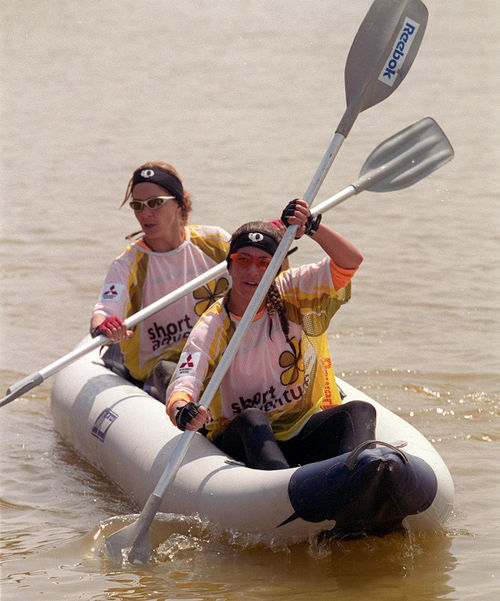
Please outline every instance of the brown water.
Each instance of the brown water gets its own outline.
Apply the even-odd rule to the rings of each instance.
[[[410,189],[382,195],[365,192],[324,216],[325,221],[352,239],[364,252],[365,261],[355,280],[352,302],[335,318],[329,335],[338,373],[411,422],[434,443],[451,470],[456,486],[456,506],[444,531],[417,540],[397,535],[319,547],[266,548],[247,538],[223,535],[206,525],[166,516],[159,526],[163,542],[154,565],[116,567],[96,548],[93,538],[106,520],[138,510],[109,481],[77,457],[54,433],[49,404],[51,380],[1,410],[2,599],[12,601],[53,600],[318,600],[494,600],[500,591],[499,453],[499,258],[498,43],[500,7],[497,1],[425,0],[431,16],[419,56],[403,84],[389,99],[359,116],[317,198],[322,200],[353,182],[366,157],[379,142],[424,116],[433,116],[448,134],[457,154],[453,162]],[[2,245],[2,330],[0,390],[70,351],[86,331],[89,314],[109,264],[136,225],[128,209],[117,210],[132,168],[149,159],[166,159],[178,168],[195,201],[194,222],[221,224],[229,230],[252,218],[275,219],[288,199],[304,194],[345,108],[343,74],[346,56],[369,1],[219,0],[189,2],[128,0],[27,2],[0,0],[2,23]],[[293,257],[295,264],[316,259],[319,249],[307,239]]]

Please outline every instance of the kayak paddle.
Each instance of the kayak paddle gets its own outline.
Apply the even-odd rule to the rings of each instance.
[[[31,374],[20,380],[8,388],[5,396],[0,402],[0,407],[6,405],[30,390],[41,384],[44,380],[53,375],[88,353],[101,346],[112,343],[105,335],[101,335],[83,343],[62,357],[37,372]],[[227,271],[225,262],[221,262],[175,290],[147,306],[125,320],[127,329],[133,329],[137,324],[191,292]]]
[[[421,43],[427,22],[428,12],[421,0],[375,0],[364,19],[356,35],[348,55],[345,68],[345,83],[347,107],[321,163],[304,196],[309,205],[316,195],[343,141],[348,134],[358,114],[362,111],[380,102],[394,91],[399,85],[411,66]],[[82,344],[48,366],[23,378],[8,388],[4,397],[0,402],[0,408],[41,384],[46,379],[91,351],[111,342],[106,336],[102,335]],[[139,323],[195,289],[224,273],[226,264],[221,263],[173,292],[161,298],[125,320],[127,329],[132,329]],[[286,235],[287,251],[295,234],[294,230]]]
[[[314,199],[342,143],[360,112],[380,102],[396,89],[408,71],[418,51],[427,23],[427,10],[420,0],[375,0],[357,32],[347,59],[345,73],[347,108],[331,143],[318,168],[304,196],[304,200],[310,205]],[[106,538],[106,548],[112,559],[121,563],[125,554],[131,563],[144,563],[149,560],[152,550],[149,528],[160,506],[163,496],[178,470],[195,432],[185,430],[168,464],[136,521]],[[208,407],[241,343],[242,339],[265,297],[295,237],[297,226],[290,226],[285,233],[226,350],[199,402],[200,406]]]
[[[357,181],[311,210],[313,216],[325,212],[364,190],[379,192],[388,192],[408,187],[419,181],[452,159],[454,155],[453,149],[445,134],[434,120],[427,117],[408,127],[387,139],[375,148],[364,163]],[[123,558],[122,552],[131,547],[128,557],[129,561],[143,563],[148,560],[152,551],[149,528],[160,505],[166,489],[175,476],[195,432],[185,430],[171,458],[154,491],[150,496],[139,517],[134,523],[118,531],[106,539],[106,547],[112,559],[119,563]],[[208,408],[222,377],[213,384],[217,369],[198,404]],[[236,351],[232,355],[228,353],[229,344],[219,365],[224,364],[227,368]]]

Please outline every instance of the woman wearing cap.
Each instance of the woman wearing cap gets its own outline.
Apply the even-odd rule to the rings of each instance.
[[[124,319],[208,270],[226,258],[230,235],[220,227],[187,224],[192,205],[189,194],[184,190],[180,176],[172,166],[163,162],[148,162],[135,170],[129,182],[122,205],[128,201],[141,228],[142,236],[130,244],[111,265],[92,315],[90,329],[92,336],[103,334],[118,344],[110,348],[103,358],[107,364],[138,384],[156,385],[152,393],[160,397],[173,370],[189,333],[200,316],[229,286],[227,275],[212,281],[140,323],[134,332],[126,329]]]
[[[376,415],[371,405],[358,400],[342,405],[332,366],[326,334],[332,316],[350,298],[350,281],[363,259],[356,247],[336,232],[311,217],[307,204],[300,199],[288,204],[281,218],[288,225],[298,225],[297,238],[307,232],[328,255],[318,262],[285,271],[277,276],[233,359],[210,406],[210,412],[196,404],[230,340],[281,239],[281,233],[264,222],[253,222],[240,227],[231,238],[227,262],[232,281],[232,288],[202,316],[190,334],[167,392],[167,414],[180,429],[203,430],[207,437],[227,454],[251,467],[262,469],[279,469],[326,459],[351,450],[361,443],[374,438]]]

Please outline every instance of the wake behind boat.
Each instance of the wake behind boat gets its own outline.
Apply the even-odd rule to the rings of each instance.
[[[442,527],[452,507],[454,488],[448,468],[430,442],[410,424],[346,382],[336,379],[344,395],[343,403],[361,399],[372,404],[377,412],[376,443],[363,445],[354,451],[328,460],[293,468],[269,471],[248,468],[224,454],[201,434],[196,433],[178,472],[162,500],[160,511],[182,515],[197,515],[223,530],[256,534],[282,542],[298,542],[327,532],[336,535],[385,534],[402,527],[413,534],[434,531]],[[181,432],[170,423],[163,405],[145,392],[107,369],[95,350],[57,374],[52,393],[52,413],[57,432],[79,454],[111,480],[141,508],[146,502],[177,446]]]

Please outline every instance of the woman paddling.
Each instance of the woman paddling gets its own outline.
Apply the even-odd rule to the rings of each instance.
[[[225,375],[208,411],[196,404],[230,340],[280,242],[281,233],[264,222],[252,222],[240,227],[231,238],[227,262],[232,281],[232,288],[202,316],[190,334],[167,392],[169,417],[181,429],[197,430],[203,428],[208,438],[227,454],[251,467],[262,469],[279,469],[326,459],[351,450],[361,443],[375,438],[375,410],[367,403],[356,401],[341,406],[328,347],[326,332],[333,315],[350,298],[350,281],[363,258],[355,246],[333,230],[313,219],[305,201],[297,200],[288,204],[281,218],[288,225],[298,225],[297,238],[307,232],[327,254],[320,262],[291,269],[277,276]]]
[[[226,259],[230,235],[220,227],[187,224],[192,205],[190,196],[184,189],[180,176],[172,166],[163,162],[148,162],[135,170],[128,184],[122,206],[128,201],[141,228],[142,237],[129,244],[123,252],[111,265],[92,315],[90,329],[92,336],[103,334],[115,342],[122,341],[111,347],[103,357],[107,365],[141,386],[145,384],[155,396],[164,398],[164,391],[189,333],[199,317],[229,286],[228,278],[224,276],[212,281],[140,323],[134,332],[126,328],[123,320]]]

